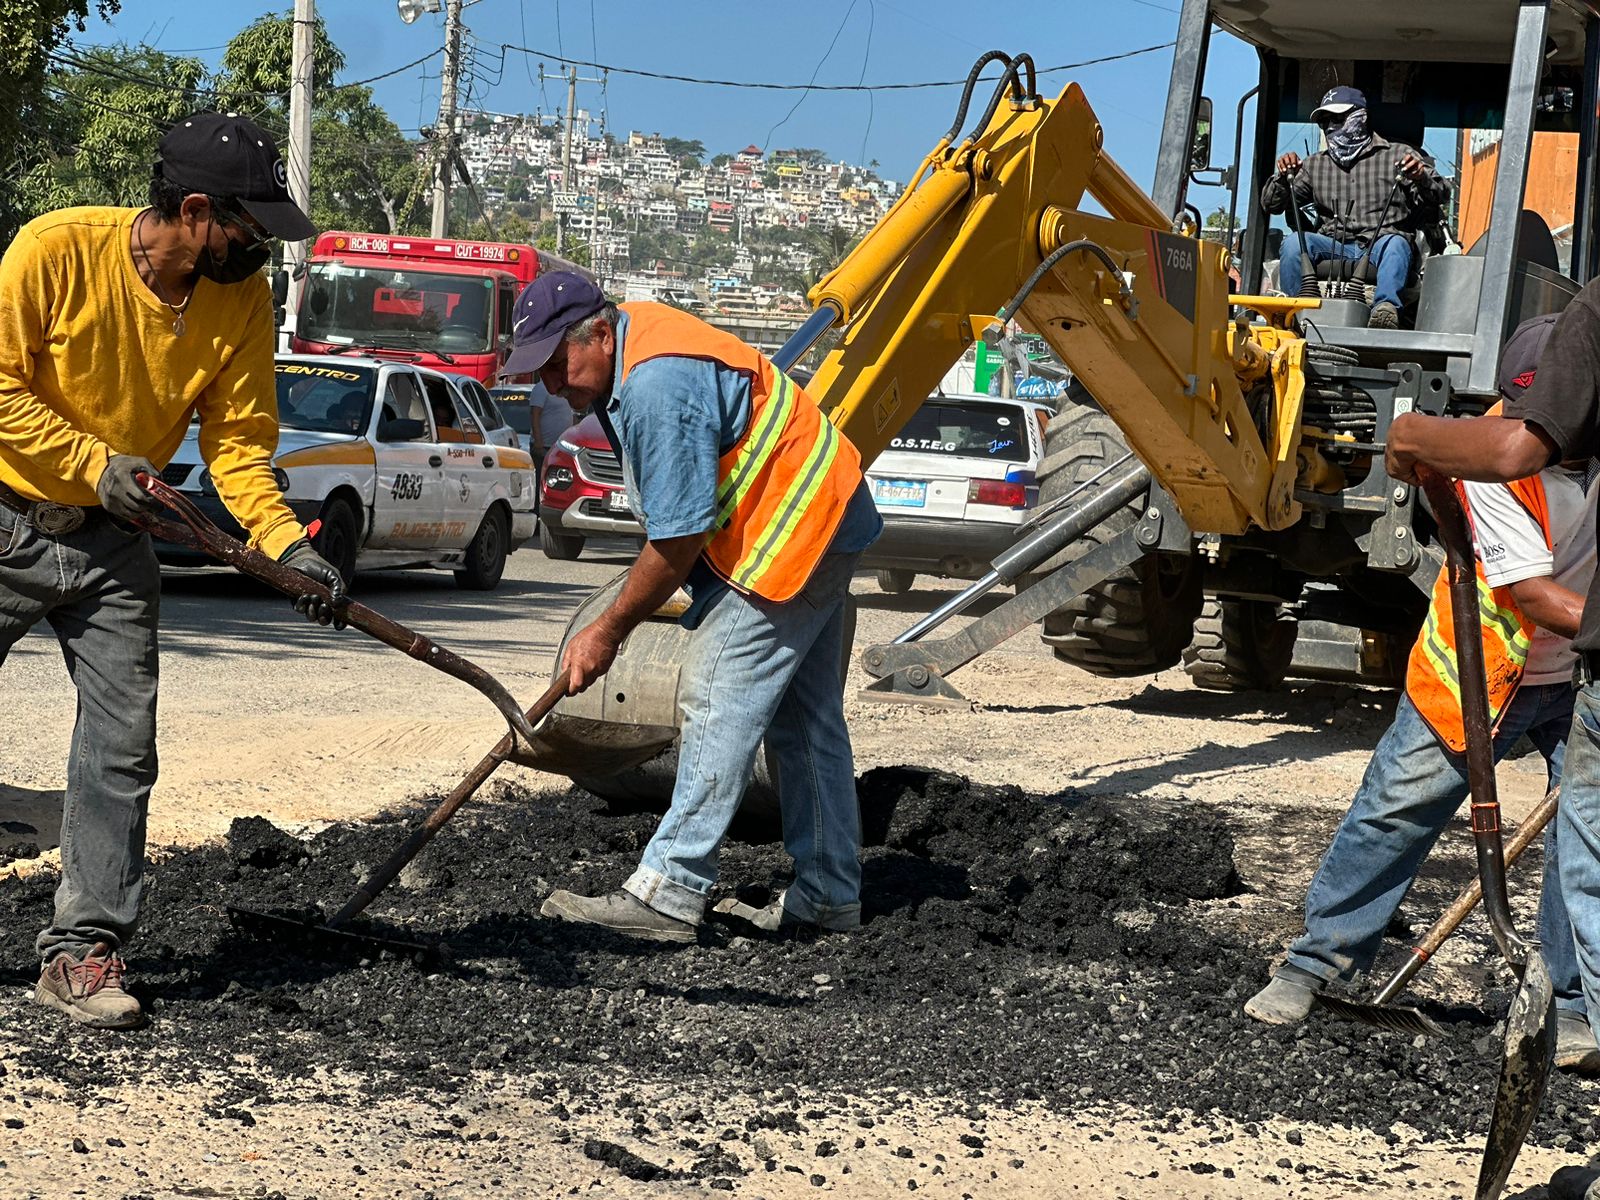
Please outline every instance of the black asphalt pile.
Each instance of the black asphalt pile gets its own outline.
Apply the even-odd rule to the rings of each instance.
[[[869,772],[859,782],[870,845],[864,857],[865,928],[847,936],[769,942],[713,921],[696,946],[660,947],[538,917],[538,906],[553,887],[605,891],[626,878],[655,824],[651,814],[619,814],[577,789],[553,798],[514,791],[460,815],[381,899],[362,929],[448,944],[444,963],[376,955],[363,961],[235,933],[221,908],[226,902],[297,911],[336,907],[422,811],[328,829],[303,843],[257,819],[236,821],[227,844],[175,853],[152,868],[144,927],[131,955],[138,987],[154,1011],[150,1028],[128,1036],[87,1035],[19,1001],[0,1010],[0,1039],[15,1062],[87,1086],[190,1077],[211,1067],[231,1072],[218,1112],[244,1114],[320,1064],[355,1077],[366,1095],[449,1093],[479,1070],[535,1076],[616,1106],[619,1083],[652,1079],[772,1100],[770,1128],[794,1122],[798,1095],[926,1093],[955,1107],[1039,1099],[1061,1111],[1112,1101],[1163,1114],[1214,1110],[1246,1122],[1275,1117],[1386,1130],[1398,1123],[1456,1138],[1485,1130],[1500,1056],[1495,1026],[1508,994],[1445,1013],[1446,1037],[1419,1040],[1318,1017],[1296,1030],[1267,1029],[1241,1016],[1240,1004],[1264,979],[1268,947],[1241,944],[1207,918],[1241,891],[1230,834],[1212,811],[1194,803],[1035,795],[899,767]],[[48,917],[53,876],[0,883],[0,920],[7,969],[31,962],[33,934]],[[762,903],[783,883],[787,859],[775,844],[733,840],[724,848],[723,890]],[[1555,1080],[1535,1137],[1549,1144],[1600,1140],[1600,1118],[1571,1082]],[[598,1141],[585,1151],[627,1173],[656,1169]],[[688,1174],[722,1178],[739,1170],[713,1146]]]

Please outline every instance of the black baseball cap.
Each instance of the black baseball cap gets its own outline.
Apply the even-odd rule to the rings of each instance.
[[[252,120],[232,113],[199,112],[175,124],[160,141],[158,171],[168,181],[191,192],[220,197],[231,197],[273,237],[299,242],[314,236],[318,230],[289,196],[286,166],[272,138]]]
[[[1497,381],[1500,394],[1505,400],[1519,401],[1534,382],[1539,360],[1558,320],[1558,314],[1545,314],[1525,321],[1517,326],[1503,348]]]
[[[1367,108],[1367,101],[1364,93],[1354,87],[1336,86],[1324,94],[1320,103],[1311,113],[1311,121],[1318,121],[1319,115],[1342,116],[1356,108]]]
[[[513,350],[500,374],[507,375],[533,374],[544,367],[571,326],[600,311],[607,301],[597,284],[575,272],[555,271],[539,275],[525,287],[518,299],[513,318]]]

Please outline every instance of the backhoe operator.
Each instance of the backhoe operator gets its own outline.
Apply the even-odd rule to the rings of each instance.
[[[1302,245],[1313,265],[1337,257],[1354,262],[1370,247],[1370,261],[1376,273],[1373,305],[1368,323],[1371,328],[1397,329],[1401,295],[1412,263],[1413,245],[1404,231],[1414,227],[1416,214],[1444,206],[1450,191],[1428,160],[1410,145],[1385,139],[1370,129],[1365,95],[1353,87],[1336,87],[1327,92],[1310,117],[1323,131],[1327,147],[1304,160],[1292,151],[1278,158],[1278,171],[1263,188],[1260,202],[1267,213],[1285,213],[1292,195],[1296,205],[1314,204],[1319,217],[1317,232],[1290,233],[1284,238],[1279,269],[1280,291],[1291,297],[1299,295],[1302,283]]]
[[[1441,571],[1424,626],[1411,654],[1404,694],[1309,889],[1305,903],[1305,927],[1270,983],[1245,1004],[1246,1014],[1269,1024],[1290,1024],[1305,1019],[1323,987],[1373,965],[1383,936],[1432,845],[1469,793],[1447,574]],[[1529,478],[1506,483],[1466,483],[1463,490],[1474,533],[1495,760],[1499,761],[1525,735],[1547,760],[1549,787],[1560,783],[1573,709],[1573,644],[1596,565],[1596,516],[1591,462],[1553,464]],[[1586,1073],[1600,1072],[1600,1052],[1587,1017],[1573,935],[1558,868],[1566,849],[1553,822],[1546,830],[1544,879],[1537,927],[1557,999],[1556,1066]],[[1533,382],[1555,318],[1544,316],[1523,323],[1506,345],[1498,378],[1504,404],[1515,404]]]
[[[746,789],[763,736],[775,756],[785,845],[795,863],[795,882],[768,908],[739,913],[763,931],[801,926],[842,931],[860,925],[859,813],[840,680],[849,586],[858,558],[882,528],[854,446],[830,424],[803,390],[754,348],[692,316],[656,302],[611,305],[590,281],[572,272],[540,274],[519,296],[507,374],[537,373],[548,392],[594,412],[620,453],[629,495],[648,537],[616,600],[568,642],[562,661],[570,694],[584,691],[608,670],[623,639],[685,584],[693,600],[682,621],[695,632],[681,673],[682,728],[674,796],[636,871],[614,892],[593,898],[557,890],[541,913],[656,941],[693,942],[717,873],[718,849]]]
[[[160,505],[136,480],[168,463],[197,413],[200,444],[217,490],[259,549],[328,587],[338,603],[344,587],[335,569],[317,554],[279,491],[270,463],[278,439],[271,300],[262,272],[272,238],[305,239],[316,231],[288,195],[284,163],[264,130],[237,116],[200,112],[163,136],[146,209],[70,207],[24,225],[0,261],[0,661],[32,626],[48,620],[61,645],[78,697],[61,832],[62,873],[52,923],[36,940],[43,966],[34,999],[94,1028],[128,1028],[143,1020],[139,1001],[127,991],[121,949],[134,932],[141,898],[148,803],[156,777],[157,639],[160,575],[149,537],[134,525]],[[331,605],[308,590],[295,607],[325,624],[336,617]]]

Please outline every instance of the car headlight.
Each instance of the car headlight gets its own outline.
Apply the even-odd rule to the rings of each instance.
[[[556,445],[560,448],[575,456],[580,452],[582,448],[564,438],[558,438]]]
[[[274,466],[272,469],[273,476],[280,492],[287,494],[290,487],[290,478],[288,474],[284,469]]]
[[[544,478],[544,485],[554,490],[565,490],[573,485],[574,475],[572,471],[564,467],[555,466],[547,469]]]

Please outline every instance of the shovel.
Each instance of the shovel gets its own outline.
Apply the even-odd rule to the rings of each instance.
[[[201,551],[293,598],[312,592],[329,599],[327,587],[278,562],[223,532],[187,497],[155,477],[141,473],[137,482],[180,518],[182,523],[159,517],[144,517],[140,523],[150,532],[167,541]],[[349,625],[425,664],[465,682],[486,697],[504,717],[513,733],[529,746],[533,739],[533,729],[512,694],[479,666],[358,602],[350,600],[338,615]]]
[[[1435,1022],[1417,1009],[1392,1003],[1482,899],[1482,881],[1474,879],[1442,914],[1406,959],[1368,1003],[1324,994],[1318,997],[1319,1005],[1336,1016],[1399,1032],[1435,1035],[1443,1032]],[[1520,825],[1504,850],[1506,867],[1513,865],[1544,829],[1556,811],[1560,794],[1560,785],[1552,789]]]
[[[1433,510],[1445,548],[1471,792],[1471,817],[1486,916],[1501,954],[1521,981],[1508,1015],[1500,1076],[1475,1200],[1498,1200],[1518,1153],[1541,1103],[1553,1061],[1555,1020],[1553,986],[1538,947],[1525,942],[1514,930],[1505,883],[1505,864],[1494,765],[1476,575],[1470,529],[1458,495],[1448,479],[1427,467],[1418,467],[1419,477]]]

